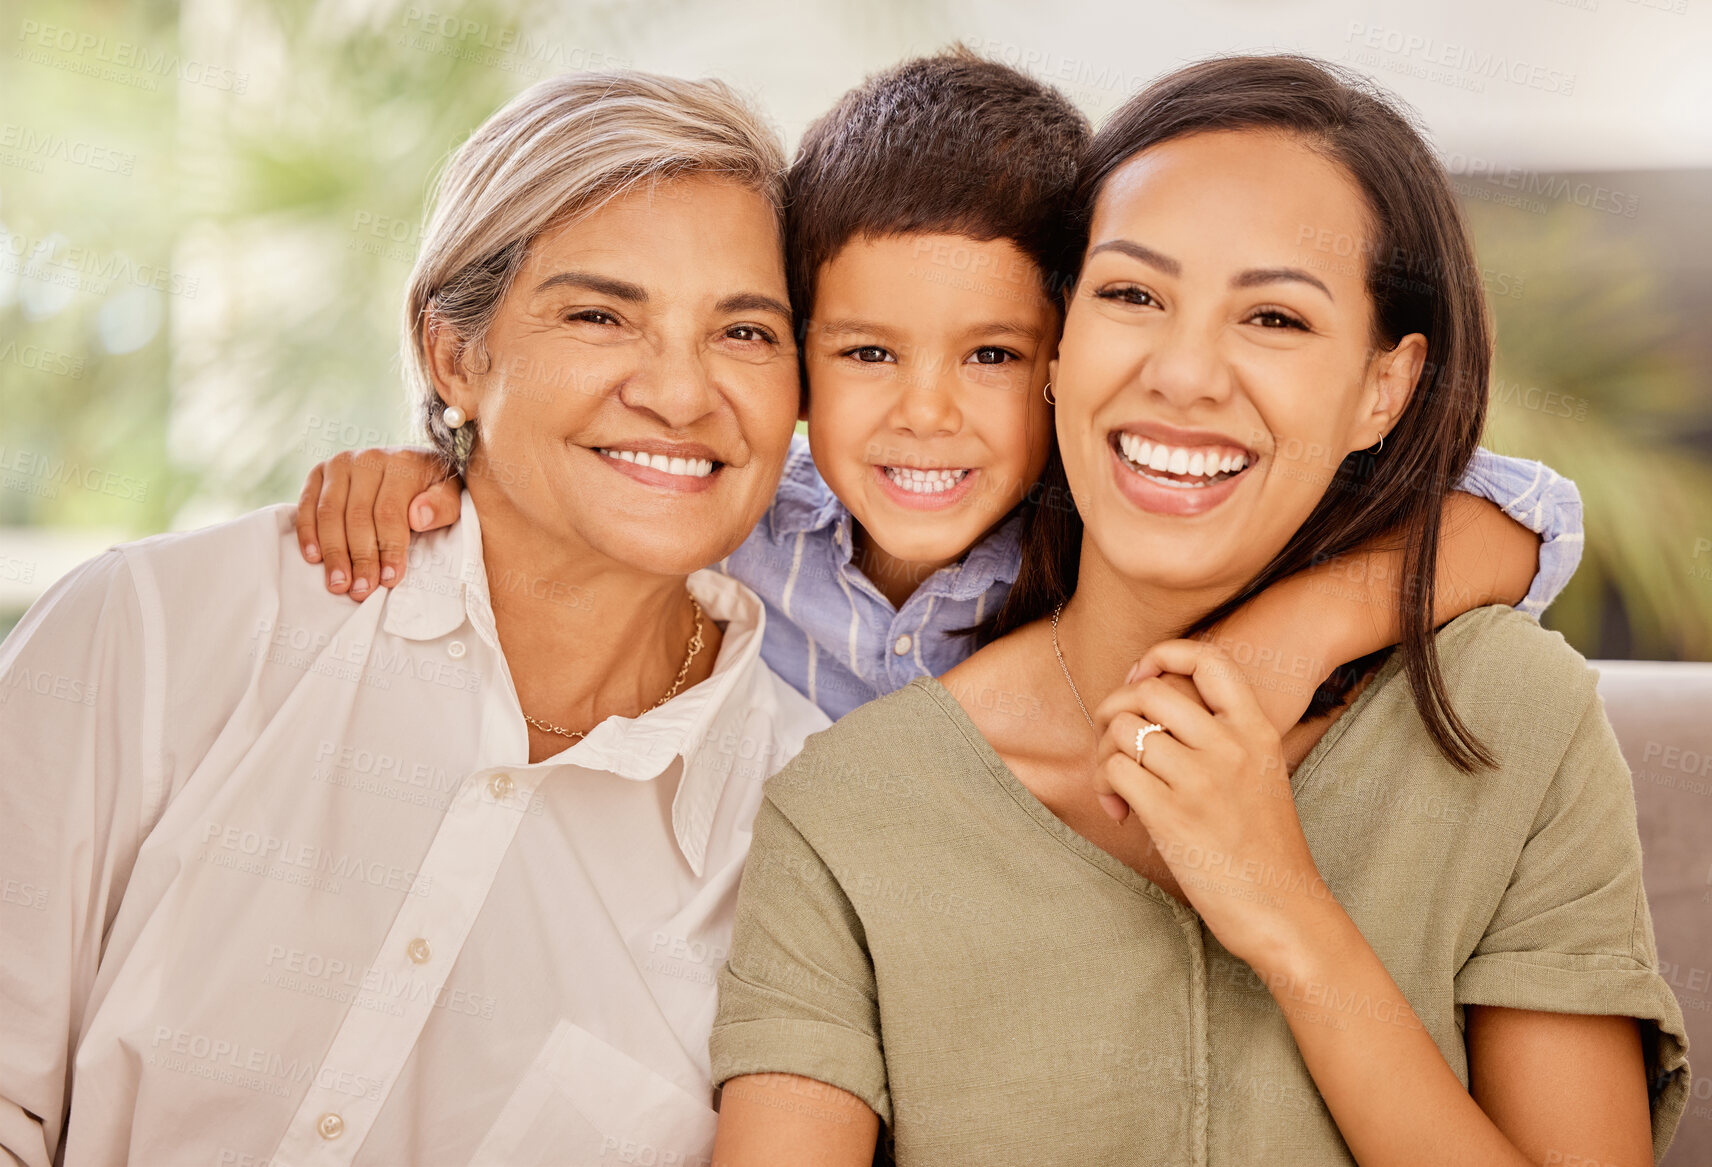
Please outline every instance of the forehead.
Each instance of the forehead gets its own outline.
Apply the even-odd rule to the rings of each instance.
[[[744,185],[718,176],[692,174],[638,185],[608,200],[593,210],[546,230],[532,244],[526,267],[535,271],[562,268],[568,261],[629,265],[631,279],[653,270],[703,278],[731,271],[782,277],[782,242],[776,210],[764,195]]]
[[[1361,189],[1344,167],[1299,137],[1278,131],[1232,130],[1194,134],[1145,149],[1115,169],[1100,192],[1092,224],[1092,242],[1123,236],[1163,248],[1167,234],[1187,244],[1197,238],[1238,247],[1311,254],[1321,239],[1364,240],[1369,236],[1370,210]]]
[[[922,321],[924,311],[941,320],[949,318],[989,321],[1015,319],[1032,324],[1055,313],[1055,305],[1045,291],[1041,269],[1026,252],[1009,239],[979,240],[968,236],[939,233],[908,233],[852,239],[821,267],[816,294],[816,316],[834,316],[857,312],[903,326]]]

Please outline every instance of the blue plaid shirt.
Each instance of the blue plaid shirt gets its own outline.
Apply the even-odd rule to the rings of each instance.
[[[1004,601],[1020,564],[1020,515],[1006,519],[956,563],[934,572],[897,610],[852,562],[853,517],[817,474],[805,438],[795,437],[776,499],[744,544],[716,567],[758,592],[768,610],[761,655],[775,672],[835,719],[865,703],[897,690],[917,676],[939,676],[971,655],[972,640],[955,632],[979,623]],[[1542,537],[1538,572],[1519,610],[1537,618],[1564,588],[1580,561],[1583,543],[1581,498],[1574,484],[1541,463],[1499,456],[1481,448],[1472,461],[1458,489],[1490,500]]]

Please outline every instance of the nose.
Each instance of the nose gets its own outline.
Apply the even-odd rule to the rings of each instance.
[[[711,413],[717,406],[719,392],[703,355],[694,344],[681,342],[658,342],[620,388],[619,398],[627,407],[649,414],[669,429],[684,429]]]
[[[954,369],[937,366],[919,371],[905,379],[893,404],[888,420],[893,428],[923,439],[954,434],[961,428],[962,420],[958,398],[959,383]]]
[[[1231,390],[1231,373],[1219,349],[1216,324],[1179,316],[1161,324],[1155,335],[1155,342],[1143,359],[1136,378],[1141,387],[1170,405],[1186,413],[1196,406],[1221,403],[1229,397]]]

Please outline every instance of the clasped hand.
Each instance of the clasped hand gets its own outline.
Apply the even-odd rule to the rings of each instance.
[[[1338,910],[1315,865],[1295,806],[1279,733],[1265,718],[1251,688],[1219,648],[1202,642],[1179,640],[1158,644],[1136,664],[1125,683],[1103,701],[1094,715],[1100,740],[1094,788],[1108,814],[1121,821],[1133,810],[1196,911],[1228,951],[1263,971],[1284,966],[1319,910]],[[1136,733],[1148,723],[1163,725],[1165,732],[1148,733],[1139,763]],[[1193,690],[1166,679],[1172,674],[1189,679]]]

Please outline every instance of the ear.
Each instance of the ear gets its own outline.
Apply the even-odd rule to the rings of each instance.
[[[1379,351],[1370,362],[1361,413],[1351,434],[1352,449],[1364,449],[1375,444],[1393,428],[1409,403],[1426,358],[1427,342],[1423,334],[1413,333],[1403,337],[1392,349]]]
[[[1056,355],[1049,360],[1047,368],[1048,375],[1047,380],[1048,384],[1056,385],[1057,383],[1059,364],[1059,359]]]
[[[480,395],[476,377],[467,369],[463,341],[450,326],[431,315],[425,330],[424,344],[435,389],[446,405],[458,407],[469,418],[477,417]]]

